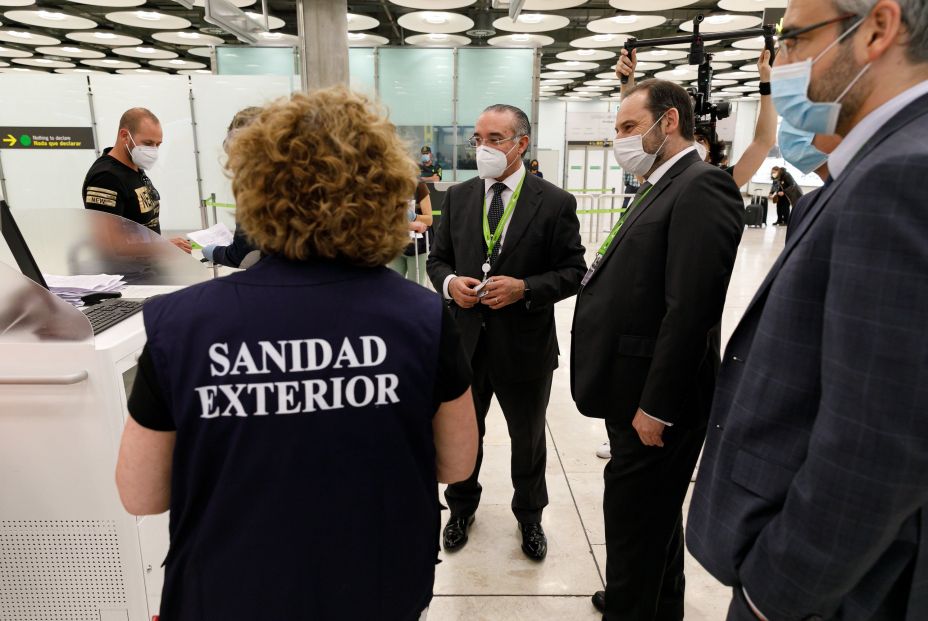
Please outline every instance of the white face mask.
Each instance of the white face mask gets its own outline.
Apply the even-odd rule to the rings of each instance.
[[[479,177],[482,179],[498,179],[504,173],[508,166],[507,156],[518,146],[517,142],[509,151],[505,152],[481,145],[476,152],[476,159]]]
[[[652,129],[658,125],[666,114],[666,111],[645,133],[614,140],[613,147],[615,158],[625,172],[638,176],[644,176],[650,171],[667,139],[667,135],[655,153],[651,154],[644,150],[643,139]]]
[[[128,135],[134,146],[130,151],[130,157],[135,165],[144,170],[150,170],[155,164],[158,158],[158,147],[152,146],[140,146],[136,144],[131,134]]]

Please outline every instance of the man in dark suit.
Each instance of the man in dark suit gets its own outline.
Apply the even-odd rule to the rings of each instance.
[[[743,202],[730,173],[702,161],[694,146],[694,117],[691,99],[683,88],[666,81],[646,80],[625,95],[617,117],[616,159],[623,168],[646,177],[630,207],[600,250],[579,294],[574,317],[571,372],[572,394],[582,415],[605,419],[613,456],[605,469],[604,513],[607,545],[606,590],[594,595],[593,602],[607,620],[666,621],[682,619],[684,594],[682,504],[703,441],[719,355],[719,328],[726,292],[743,228]]]
[[[814,102],[841,102],[835,130],[844,140],[828,157],[829,179],[803,209],[783,251],[759,289],[730,340],[719,379],[708,436],[687,525],[688,546],[696,558],[718,579],[734,588],[729,620],[780,619],[922,621],[928,618],[928,275],[928,214],[921,180],[928,178],[928,15],[921,0],[880,0],[867,12],[854,14],[846,1],[791,0],[785,17],[778,63],[798,63],[814,57],[808,92]]]
[[[554,320],[554,303],[575,294],[585,269],[574,197],[534,175],[527,175],[521,159],[529,144],[530,124],[524,112],[512,106],[498,105],[487,108],[477,120],[471,145],[477,148],[476,156],[480,177],[451,187],[446,193],[440,222],[426,268],[435,287],[449,301],[474,372],[473,392],[481,439],[476,468],[469,480],[448,486],[444,495],[452,513],[443,532],[444,548],[450,551],[464,546],[480,500],[481,488],[478,479],[483,455],[482,446],[486,415],[495,393],[506,419],[512,446],[511,474],[514,488],[512,507],[522,534],[522,549],[528,557],[541,561],[547,553],[547,541],[541,525],[542,511],[548,501],[545,479],[546,454],[545,414],[559,351]]]

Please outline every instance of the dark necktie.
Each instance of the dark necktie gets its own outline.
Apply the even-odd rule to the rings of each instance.
[[[496,229],[503,217],[504,211],[502,196],[503,191],[508,187],[503,183],[499,182],[494,184],[491,188],[494,193],[488,210],[488,222],[491,237],[495,233]],[[494,264],[499,255],[502,238],[502,234],[492,250],[490,261],[491,265]]]
[[[630,209],[626,212],[625,216],[626,218],[631,215],[633,209],[636,210],[642,201],[645,194],[652,186],[652,184],[646,181],[637,189],[635,196],[630,204]]]

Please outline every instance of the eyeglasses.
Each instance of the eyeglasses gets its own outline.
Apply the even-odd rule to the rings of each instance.
[[[468,139],[467,142],[472,148],[487,145],[499,146],[508,141],[516,140],[522,137],[522,135],[515,135],[515,136],[508,138],[493,140],[495,139],[485,140],[477,136],[473,136]]]
[[[804,27],[781,32],[778,37],[777,50],[778,54],[782,53],[785,57],[789,57],[791,47],[794,54],[797,43],[796,39],[800,36],[832,24],[842,22],[859,17],[857,13],[849,13]]]

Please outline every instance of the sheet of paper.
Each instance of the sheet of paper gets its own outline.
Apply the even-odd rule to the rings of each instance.
[[[67,275],[69,276],[43,274],[50,291],[59,297],[75,305],[80,305],[82,296],[93,293],[121,291],[126,285],[122,275],[97,274],[93,275]]]
[[[211,245],[224,246],[230,245],[233,240],[233,232],[223,223],[218,223],[204,230],[202,230],[189,233],[185,236],[202,247]]]

